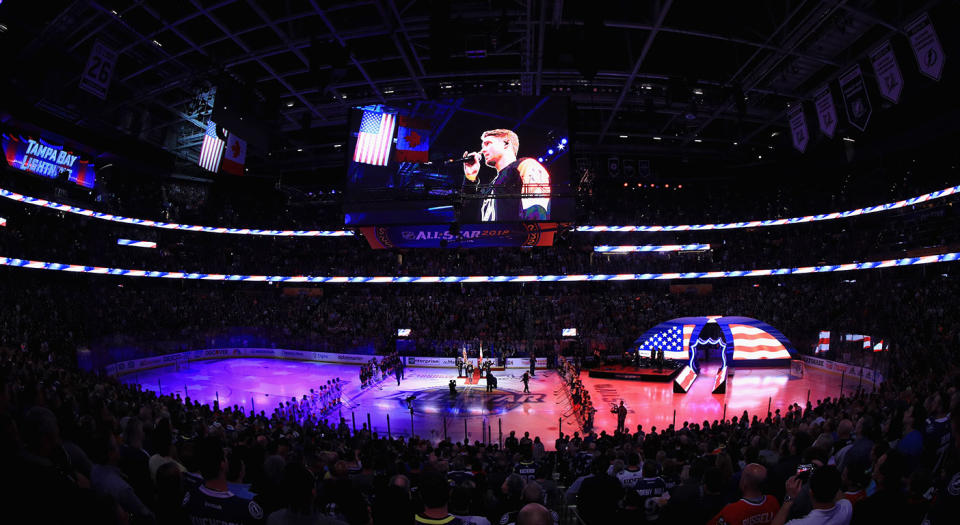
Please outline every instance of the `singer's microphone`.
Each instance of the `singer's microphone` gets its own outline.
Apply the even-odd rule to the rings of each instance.
[[[469,164],[473,164],[476,158],[472,155],[461,158],[457,159],[450,159],[443,162],[445,165],[462,163]],[[483,154],[477,154],[477,160],[483,160]]]

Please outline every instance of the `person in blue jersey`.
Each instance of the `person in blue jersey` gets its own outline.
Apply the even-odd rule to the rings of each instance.
[[[480,222],[510,221],[529,221],[548,220],[550,216],[550,174],[535,158],[518,158],[519,138],[515,132],[505,129],[495,129],[482,132],[480,152],[464,152],[464,157],[473,157],[463,165],[467,191],[478,191],[484,195],[480,205],[479,216]],[[481,183],[479,173],[481,159],[485,165],[496,169],[497,173],[491,180]]]
[[[450,463],[450,469],[447,474],[447,478],[451,488],[455,487],[466,481],[473,481],[475,477],[474,473],[471,470],[467,469],[463,456],[455,456]]]
[[[227,476],[228,464],[222,443],[219,438],[211,436],[203,439],[198,443],[196,452],[199,459],[200,473],[203,478],[203,483],[185,494],[182,504],[183,509],[190,523],[215,523],[223,525],[246,525],[263,523],[264,513],[259,504],[253,500],[241,497],[231,492],[228,487]]]
[[[540,466],[540,464],[533,459],[530,448],[521,447],[522,458],[514,467],[513,472],[521,477],[526,481],[532,481],[536,478],[536,473]]]
[[[938,467],[950,445],[950,395],[938,392],[927,398],[925,402],[929,417],[923,422],[923,450],[926,462]]]
[[[633,489],[641,497],[640,508],[644,508],[644,514],[647,522],[654,522],[659,519],[662,507],[666,505],[666,500],[669,496],[664,497],[666,492],[666,484],[663,478],[658,475],[658,465],[653,461],[645,461],[642,467],[642,478],[634,482]]]
[[[923,523],[931,525],[938,525],[952,523],[960,513],[960,413],[955,406],[951,414],[951,446],[939,468],[934,473],[934,498],[928,514]]]

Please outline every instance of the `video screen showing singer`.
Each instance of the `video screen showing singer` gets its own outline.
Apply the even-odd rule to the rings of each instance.
[[[464,152],[464,157],[473,157],[470,161],[464,163],[464,193],[481,193],[480,205],[467,207],[465,211],[475,216],[470,218],[482,222],[509,221],[537,221],[550,219],[550,173],[536,159],[527,157],[518,158],[519,138],[514,131],[506,129],[494,129],[483,132],[481,136],[481,148],[479,152]],[[491,177],[480,173],[481,161],[487,166],[495,169],[497,173]]]

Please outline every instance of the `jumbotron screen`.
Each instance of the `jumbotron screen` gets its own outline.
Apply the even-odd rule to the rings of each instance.
[[[568,222],[574,217],[574,201],[570,189],[570,162],[568,132],[568,99],[560,97],[477,96],[412,102],[405,106],[374,105],[354,108],[351,112],[349,126],[347,190],[344,208],[346,226],[356,226],[510,223],[531,222]]]

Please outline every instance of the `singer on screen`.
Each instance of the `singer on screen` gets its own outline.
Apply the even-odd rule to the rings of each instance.
[[[473,157],[464,164],[464,173],[466,180],[466,189],[475,191],[484,195],[480,207],[479,220],[485,222],[522,220],[526,221],[547,220],[550,216],[550,176],[546,169],[534,158],[517,158],[519,139],[515,132],[505,129],[486,130],[481,136],[482,143],[480,152],[464,152],[464,157]],[[497,173],[489,183],[481,184],[479,174],[481,156],[485,165],[496,169]]]

